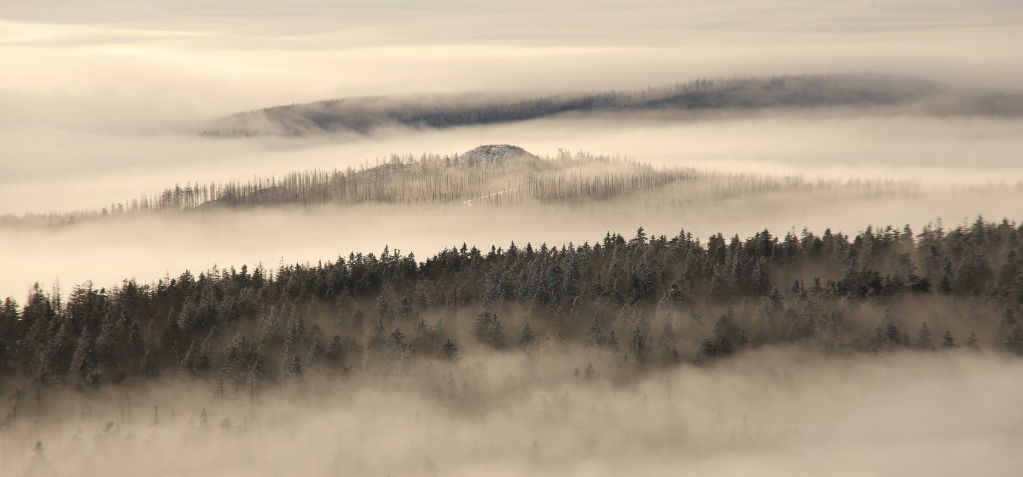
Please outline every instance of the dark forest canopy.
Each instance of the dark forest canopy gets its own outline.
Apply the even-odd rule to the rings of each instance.
[[[147,286],[128,279],[112,290],[81,284],[63,298],[34,286],[23,304],[9,297],[0,307],[0,370],[7,385],[96,387],[108,383],[178,374],[220,380],[236,389],[314,371],[337,374],[386,372],[422,360],[456,360],[484,349],[529,353],[581,345],[603,352],[636,369],[712,360],[757,347],[794,343],[836,353],[983,348],[1023,354],[1023,331],[1017,323],[1023,303],[1023,226],[1007,221],[992,223],[979,220],[950,230],[930,225],[916,235],[908,228],[868,229],[853,237],[834,232],[773,235],[765,231],[744,239],[715,235],[702,242],[684,231],[673,237],[650,237],[641,229],[629,237],[611,234],[594,243],[561,246],[512,244],[505,248],[452,247],[424,260],[384,248],[383,254],[355,254],[317,265],[289,265],[272,272],[262,268],[212,269],[197,275],[189,271]]]
[[[504,123],[573,114],[605,113],[743,111],[772,108],[869,107],[886,106],[903,108],[908,111],[931,114],[1019,115],[1023,110],[1023,97],[1007,94],[956,94],[935,83],[920,79],[878,74],[835,74],[705,79],[663,87],[652,87],[641,90],[588,93],[568,93],[532,98],[479,94],[427,96],[348,98],[272,107],[238,114],[219,119],[202,133],[211,136],[238,136],[271,135],[300,136],[309,134],[342,133],[367,134],[384,127],[443,128]]]

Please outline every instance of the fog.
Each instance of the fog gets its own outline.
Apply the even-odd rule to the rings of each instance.
[[[633,204],[498,210],[451,207],[430,208],[366,205],[348,209],[240,211],[224,216],[133,217],[50,229],[4,229],[0,235],[0,257],[6,271],[0,277],[0,295],[22,297],[32,283],[61,284],[65,290],[88,279],[106,287],[132,276],[147,283],[180,270],[260,263],[272,268],[283,263],[327,261],[350,252],[380,252],[385,244],[426,257],[443,248],[466,243],[486,249],[513,241],[556,244],[597,240],[607,231],[629,234],[640,225],[657,234],[673,235],[682,227],[705,238],[716,232],[745,235],[767,228],[776,233],[807,228],[819,232],[827,228],[853,233],[869,226],[910,225],[917,229],[940,218],[953,225],[976,217],[1021,219],[1019,186],[1023,171],[1017,152],[1023,149],[1023,124],[1016,120],[985,117],[942,117],[884,114],[868,111],[772,112],[743,116],[681,118],[644,115],[631,118],[575,117],[433,131],[388,130],[364,137],[212,139],[189,133],[125,135],[20,127],[0,132],[7,147],[4,165],[7,180],[0,184],[0,213],[94,210],[180,184],[279,176],[290,172],[375,164],[391,153],[459,153],[485,143],[512,143],[539,155],[555,155],[559,148],[628,157],[660,166],[687,166],[722,172],[799,175],[809,180],[859,178],[910,181],[913,189],[899,198],[863,197],[821,192],[651,208],[641,197]],[[983,187],[1004,184],[1000,190],[947,190],[969,185]]]
[[[867,228],[910,225],[916,231],[939,220],[946,231],[982,215],[989,221],[1023,221],[1023,9],[1017,1],[613,1],[6,0],[0,4],[0,476],[109,475],[1019,475],[1023,439],[1023,328],[1015,322],[1023,294],[1016,230],[982,226],[968,238],[932,239],[918,250],[931,281],[920,281],[906,255],[885,255],[896,281],[849,270],[787,270],[780,277],[849,274],[868,283],[870,294],[850,298],[831,284],[768,287],[749,297],[686,297],[674,281],[641,303],[613,302],[592,290],[579,292],[590,311],[638,315],[682,295],[673,306],[692,319],[678,329],[684,359],[666,358],[655,367],[559,333],[534,350],[499,352],[460,328],[490,309],[480,302],[434,307],[429,317],[439,330],[441,318],[462,352],[452,360],[406,354],[339,364],[334,372],[311,366],[300,378],[284,367],[252,386],[223,388],[223,369],[193,372],[193,346],[225,367],[232,335],[304,324],[293,295],[261,295],[261,309],[234,323],[228,312],[244,313],[221,294],[235,279],[152,299],[162,312],[133,323],[124,309],[101,307],[83,292],[75,310],[61,308],[61,299],[24,300],[33,282],[66,296],[79,283],[110,289],[133,277],[142,284],[212,268],[325,262],[350,253],[413,252],[420,261],[448,247],[600,242],[608,231],[630,237],[642,226],[650,236],[687,231],[706,241],[713,233],[744,238],[767,228],[776,236],[805,229],[854,234]],[[795,177],[817,185],[733,195],[685,194],[685,184],[586,202],[500,205],[410,203],[156,210],[79,220],[71,225],[16,224],[20,215],[94,211],[182,185],[280,176],[382,163],[391,154],[460,154],[482,144],[513,144],[539,156],[555,157],[563,150],[624,157],[661,168],[694,168],[700,174]],[[379,95],[404,101],[442,101],[445,94],[500,98],[644,89],[709,78],[881,73],[941,84],[941,95],[911,104],[573,114],[510,123],[431,129],[384,125],[365,134],[211,137],[199,133],[220,117],[280,105]],[[836,319],[836,309],[855,320],[848,348],[826,352],[808,344],[731,347],[726,354],[695,349],[711,331],[698,313],[736,310],[752,321],[770,302],[789,300],[783,319],[770,326]],[[356,323],[356,303],[372,315],[386,297],[409,312],[407,296],[433,286],[373,290],[316,304]],[[620,274],[637,291],[646,286],[646,257],[628,256],[631,244],[607,256],[613,287]],[[118,365],[89,385],[100,342],[133,344],[129,378]],[[948,330],[939,352],[925,325],[922,339],[896,333],[893,319],[866,331],[893,307],[910,331],[929,321],[937,333]],[[740,269],[731,255],[708,261],[702,276],[718,279]],[[758,272],[769,254],[749,245],[741,269]],[[364,330],[361,308],[353,350],[380,337]],[[281,330],[282,345],[263,354],[298,360]],[[547,303],[552,324],[577,303]],[[250,301],[256,274],[229,298]],[[526,318],[501,311],[510,335]],[[684,282],[694,264],[667,264]],[[159,379],[150,374],[150,351],[159,348]],[[457,303],[457,285],[438,292]]]
[[[657,2],[625,8],[616,2],[529,2],[513,7],[500,2],[304,2],[283,7],[272,2],[132,2],[101,0],[86,7],[70,1],[14,1],[0,5],[0,50],[5,60],[5,75],[0,80],[1,124],[26,124],[117,133],[185,128],[212,117],[265,106],[348,96],[475,91],[549,92],[644,87],[703,77],[774,74],[878,71],[916,75],[979,87],[1016,89],[1023,61],[1006,46],[1019,41],[1021,13],[1015,3],[995,0],[971,2],[903,0],[879,6],[865,1],[828,5],[802,0],[766,8],[755,2]]]
[[[191,134],[166,133],[138,136],[119,136],[45,128],[13,128],[0,132],[6,148],[3,174],[9,179],[0,184],[0,213],[40,212],[97,208],[149,194],[177,184],[244,179],[318,168],[327,169],[373,164],[392,154],[461,153],[483,143],[513,143],[537,155],[555,155],[560,148],[619,156],[661,165],[688,166],[721,171],[798,174],[808,178],[839,177],[914,179],[938,183],[1018,182],[1023,176],[1018,154],[1023,147],[1023,121],[1008,118],[910,116],[851,111],[777,112],[734,117],[666,118],[657,116],[561,118],[500,125],[414,131],[395,129],[363,137],[215,139]]]
[[[350,253],[380,253],[385,245],[424,259],[445,248],[459,247],[464,243],[487,251],[492,246],[507,247],[511,242],[556,245],[599,241],[607,231],[630,235],[641,225],[651,234],[672,236],[684,229],[704,239],[715,233],[745,237],[766,228],[776,234],[807,229],[819,233],[827,229],[853,234],[871,225],[877,227],[910,225],[916,230],[941,219],[948,228],[973,221],[980,214],[989,219],[1023,220],[1019,206],[1023,193],[1020,189],[921,192],[900,197],[884,196],[870,197],[847,192],[771,193],[757,196],[652,207],[640,199],[599,203],[586,206],[498,207],[371,205],[306,209],[245,209],[236,211],[112,217],[63,227],[6,227],[0,239],[0,256],[5,272],[0,277],[0,295],[23,299],[32,283],[39,282],[46,289],[59,283],[64,291],[90,280],[98,287],[109,287],[131,277],[148,284],[167,275],[176,276],[186,269],[198,272],[216,265],[223,267],[260,264],[273,270],[282,264],[327,262]]]
[[[709,366],[684,365],[616,384],[619,365],[580,350],[542,352],[538,354],[483,354],[455,363],[422,363],[397,376],[370,379],[356,374],[346,378],[297,380],[259,391],[251,400],[245,390],[221,400],[213,383],[166,380],[146,386],[112,388],[99,393],[65,395],[48,401],[44,418],[33,417],[33,404],[24,401],[18,424],[2,435],[2,467],[7,475],[70,475],[84,473],[108,475],[457,475],[676,475],[680,470],[704,475],[891,474],[954,476],[979,472],[990,476],[1014,475],[1023,462],[1013,450],[1023,435],[1023,421],[1016,411],[1023,392],[1013,383],[1023,364],[997,356],[965,351],[857,357],[830,357],[794,348],[766,348]],[[575,377],[575,372],[589,361],[596,368],[596,378]],[[44,451],[31,450],[38,440]]]

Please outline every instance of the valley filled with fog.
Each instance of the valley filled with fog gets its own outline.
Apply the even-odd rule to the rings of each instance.
[[[713,118],[697,120],[557,119],[439,131],[397,131],[367,138],[210,138],[197,135],[101,138],[58,132],[64,140],[50,145],[41,139],[22,152],[26,161],[13,164],[15,180],[0,187],[6,214],[97,210],[172,186],[286,175],[295,171],[370,166],[387,161],[389,154],[462,153],[482,143],[512,143],[538,155],[556,155],[560,149],[618,156],[662,167],[687,167],[730,174],[797,175],[808,181],[857,179],[898,181],[907,193],[872,197],[846,191],[781,190],[753,196],[651,207],[642,197],[618,198],[594,204],[566,204],[549,207],[472,208],[457,204],[322,206],[304,210],[258,209],[206,213],[196,216],[118,217],[108,221],[61,227],[5,227],[0,254],[9,268],[26,272],[4,274],[0,288],[5,296],[22,296],[34,281],[49,286],[59,281],[65,288],[90,280],[107,287],[129,276],[148,282],[184,269],[201,270],[213,265],[315,262],[354,252],[379,252],[386,245],[423,256],[463,242],[483,248],[515,241],[553,244],[591,242],[608,232],[627,232],[643,225],[655,234],[673,234],[683,227],[705,238],[714,233],[746,235],[766,228],[777,233],[804,229],[856,232],[868,226],[922,226],[940,219],[952,226],[978,217],[1020,219],[1021,189],[1015,151],[1023,150],[1023,129],[1015,122],[984,118],[878,117],[840,114],[779,112],[752,118]]]
[[[288,386],[251,401],[247,396],[218,399],[215,389],[193,389],[183,396],[179,381],[162,382],[130,393],[109,392],[85,402],[71,397],[38,435],[47,445],[39,452],[9,433],[1,437],[6,465],[38,472],[171,475],[219,474],[276,475],[299,472],[315,475],[567,475],[670,475],[680,470],[718,475],[781,475],[810,471],[842,476],[899,473],[953,476],[976,471],[982,461],[985,475],[1012,475],[1021,463],[1012,450],[1023,428],[1017,414],[1009,412],[1023,396],[1010,382],[1020,373],[1020,363],[989,355],[945,357],[902,356],[851,360],[808,356],[788,350],[760,351],[711,368],[686,366],[621,386],[573,376],[573,368],[586,359],[582,352],[558,352],[559,365],[542,366],[526,357],[486,356],[452,370],[434,368],[410,381],[393,378],[383,384],[321,382],[307,387]]]
[[[1023,363],[1023,100],[1023,59],[1008,46],[1023,40],[1023,9],[1009,1],[785,2],[768,6],[745,0],[715,3],[499,2],[193,2],[101,0],[88,7],[64,0],[14,1],[0,9],[0,332],[0,474],[13,476],[130,475],[713,475],[1017,475],[1023,461],[1012,452],[1023,438],[1018,378]]]

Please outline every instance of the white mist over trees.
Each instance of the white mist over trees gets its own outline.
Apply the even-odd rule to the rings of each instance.
[[[601,0],[495,2],[458,0],[317,2],[120,0],[7,0],[0,9],[0,263],[0,476],[408,476],[835,475],[1017,476],[1021,470],[1023,335],[1023,93],[1019,85],[1023,15],[1020,5],[1002,0],[777,3],[658,1],[630,4]]]
[[[909,229],[868,230],[853,237],[830,231],[774,236],[765,231],[743,240],[714,235],[704,244],[684,231],[674,237],[649,237],[641,227],[632,238],[608,234],[602,241],[557,247],[512,244],[486,252],[463,245],[423,260],[387,249],[379,256],[358,254],[314,266],[288,265],[271,274],[261,267],[190,272],[148,286],[129,279],[110,291],[87,284],[73,288],[66,300],[35,287],[22,307],[13,297],[4,300],[0,345],[8,386],[34,388],[38,394],[50,385],[86,389],[172,373],[211,379],[237,389],[292,376],[323,366],[343,376],[356,371],[372,374],[406,367],[415,359],[471,357],[475,347],[503,350],[576,344],[603,350],[641,375],[643,369],[728,357],[745,349],[776,345],[801,344],[834,353],[936,350],[931,325],[943,333],[943,349],[957,348],[956,342],[1012,354],[1023,354],[1023,332],[1015,320],[1023,303],[1023,228],[1009,222],[989,223],[980,221],[948,231],[928,226],[918,237]]]
[[[781,426],[777,415],[741,398],[724,406],[692,401],[692,386],[710,386],[712,395],[736,385],[789,396],[806,385],[787,373],[835,377],[833,367],[858,379],[870,378],[889,399],[906,399],[915,394],[876,370],[886,362],[914,375],[907,382],[939,387],[988,378],[976,369],[1000,374],[1018,372],[1023,336],[1016,319],[1023,301],[1020,225],[977,221],[969,227],[867,231],[854,237],[831,232],[776,237],[765,231],[743,240],[715,235],[704,244],[684,232],[672,238],[649,236],[642,228],[629,238],[609,234],[597,243],[557,247],[510,244],[506,249],[453,248],[421,262],[398,251],[352,256],[316,266],[287,266],[272,274],[262,268],[214,269],[145,286],[129,280],[114,290],[77,286],[66,299],[35,289],[23,306],[8,298],[0,309],[3,391],[13,397],[2,425],[19,464],[31,475],[63,465],[109,468],[84,456],[89,448],[112,454],[139,471],[174,473],[162,449],[188,450],[196,438],[234,456],[227,469],[247,470],[246,455],[290,434],[337,436],[306,420],[316,413],[349,426],[385,409],[368,404],[376,400],[422,424],[482,434],[484,423],[504,429],[506,438],[492,441],[485,447],[440,448],[426,443],[431,431],[413,431],[401,442],[356,441],[356,451],[333,448],[352,437],[330,437],[304,465],[280,454],[272,463],[329,472],[433,474],[435,468],[464,473],[471,460],[511,472],[557,473],[581,464],[615,474],[625,466],[658,473],[661,466],[696,465],[736,452],[806,446],[804,432],[825,433],[803,417]],[[578,430],[594,412],[649,443],[625,453],[593,458],[596,449],[624,443],[574,434],[569,442],[555,436]],[[821,449],[836,459],[869,444],[849,426],[836,423],[854,447]],[[955,422],[927,411],[941,445],[951,445]],[[790,378],[779,388],[759,382],[755,369],[770,365]],[[999,441],[985,441],[985,446],[946,460],[955,464],[997,448]],[[1001,424],[1015,436],[1019,422],[981,420],[982,437]],[[681,454],[669,460],[654,459],[660,446],[681,446]],[[401,455],[384,461],[370,447],[390,445]],[[860,414],[862,408],[831,405],[831,412]],[[143,460],[121,452],[142,444]],[[174,399],[183,387],[203,390]],[[371,436],[386,429],[364,422]],[[937,347],[931,328],[945,331]],[[81,432],[99,432],[84,441]]]
[[[961,92],[934,82],[908,77],[860,74],[856,75],[806,75],[763,78],[731,78],[703,79],[666,87],[649,87],[642,90],[593,93],[569,93],[530,99],[506,98],[483,95],[455,95],[435,97],[375,97],[338,99],[305,104],[272,107],[222,118],[201,133],[212,136],[245,136],[268,135],[299,136],[311,134],[342,133],[368,134],[377,129],[397,126],[438,129],[515,122],[567,115],[600,114],[625,118],[638,113],[747,113],[772,109],[877,108],[922,115],[987,115],[1017,117],[1023,114],[1023,95],[1002,92]]]
[[[393,154],[383,163],[341,170],[294,172],[281,177],[255,178],[247,182],[203,183],[176,185],[161,192],[95,210],[62,213],[11,215],[0,217],[0,225],[68,225],[81,220],[133,213],[207,211],[220,209],[293,206],[308,207],[390,204],[424,205],[451,204],[469,206],[546,206],[562,204],[579,207],[626,202],[639,197],[647,207],[684,208],[717,201],[778,194],[798,194],[825,193],[867,197],[920,195],[924,191],[920,183],[878,179],[808,180],[798,176],[777,176],[748,173],[728,173],[677,167],[659,167],[626,159],[560,150],[555,158],[542,158],[512,145],[483,145],[462,154],[447,155],[425,154],[418,156]],[[959,189],[972,194],[1014,193],[1023,192],[1021,184],[990,184]]]

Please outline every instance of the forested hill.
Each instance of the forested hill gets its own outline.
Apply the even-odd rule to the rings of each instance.
[[[685,167],[661,167],[621,158],[561,151],[554,157],[539,157],[513,144],[481,145],[462,154],[392,155],[383,162],[344,169],[301,171],[278,177],[257,177],[247,181],[198,182],[175,186],[128,201],[112,204],[99,210],[0,216],[0,225],[64,225],[86,220],[134,213],[207,211],[251,207],[309,206],[372,204],[452,204],[468,206],[492,206],[570,204],[585,205],[645,193],[644,199],[668,207],[780,191],[843,190],[856,194],[912,194],[916,189],[912,183],[881,180],[806,180],[797,176],[779,176],[703,171]]]
[[[951,230],[929,226],[917,235],[907,229],[866,230],[854,237],[832,232],[773,235],[765,231],[747,238],[712,236],[703,243],[684,231],[673,237],[650,237],[641,229],[629,237],[609,234],[597,242],[555,247],[528,244],[480,250],[462,245],[423,260],[384,248],[383,254],[354,254],[329,263],[285,266],[273,272],[261,268],[215,269],[143,285],[128,279],[113,290],[80,285],[64,300],[34,287],[23,305],[9,298],[0,307],[0,370],[7,386],[97,386],[107,383],[177,374],[220,380],[231,389],[313,372],[339,374],[407,371],[421,360],[456,360],[488,349],[506,352],[544,353],[577,346],[605,356],[627,374],[686,361],[704,362],[763,346],[789,343],[834,353],[986,349],[1023,354],[1023,332],[1017,322],[1023,300],[1023,227],[1009,222],[989,223],[980,221]]]
[[[541,118],[571,113],[742,110],[779,107],[794,108],[810,108],[828,106],[865,106],[910,104],[937,93],[941,88],[927,81],[885,75],[811,75],[701,80],[664,87],[630,91],[613,91],[594,93],[568,93],[532,98],[477,94],[430,96],[345,98],[310,103],[279,106],[237,114],[218,120],[202,133],[217,136],[276,135],[295,136],[324,133],[348,133],[365,134],[384,126],[404,126],[418,128],[439,128],[500,123]],[[982,106],[975,97],[970,103],[974,109]],[[1004,99],[996,102],[1004,109],[1008,103]],[[1021,105],[1017,97],[1014,104]]]

